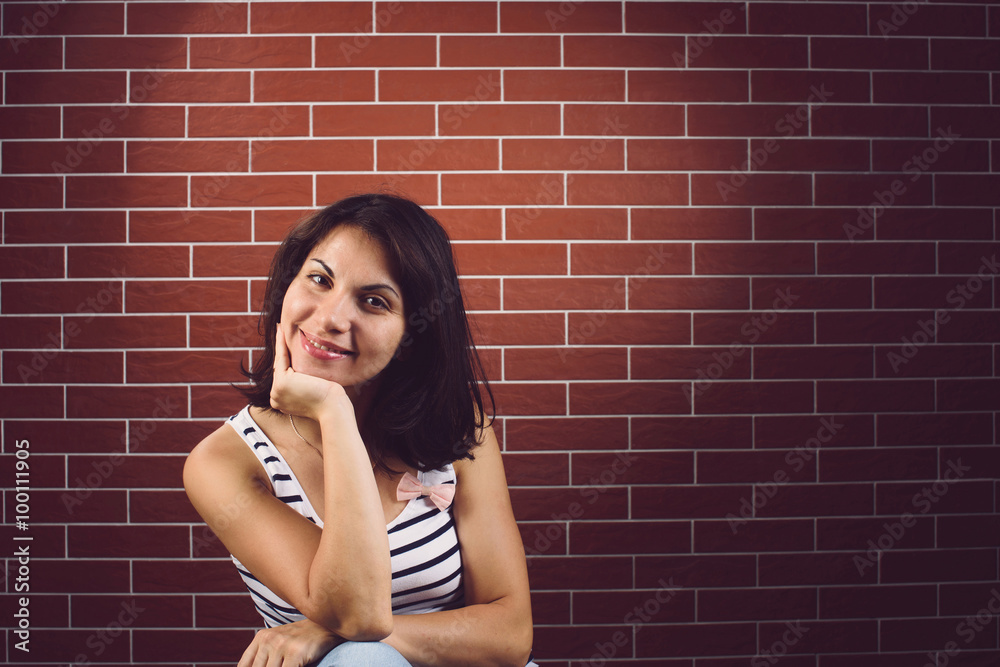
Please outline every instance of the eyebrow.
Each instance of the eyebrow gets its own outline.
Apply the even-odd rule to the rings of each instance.
[[[401,298],[397,291],[391,285],[384,283],[376,283],[378,284],[365,285],[361,287],[362,290],[371,291],[382,289],[385,289],[393,293],[397,298]],[[335,275],[332,269],[323,261],[317,258],[311,258],[311,261],[315,262],[322,266],[323,270],[328,274],[331,279],[335,279]]]

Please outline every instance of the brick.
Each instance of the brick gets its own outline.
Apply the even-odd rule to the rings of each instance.
[[[972,104],[989,104],[990,92],[989,74],[983,73],[901,72],[885,73],[877,72],[872,75],[873,101],[877,103]]]
[[[178,664],[185,662],[190,663],[201,661],[216,661],[225,662],[230,656],[240,654],[253,639],[254,627],[239,630],[227,629],[207,629],[198,631],[196,641],[192,641],[192,630],[166,630],[138,629],[132,631],[134,646],[132,656],[135,661],[149,663],[165,660],[171,660]]]
[[[247,21],[247,4],[233,3],[222,5],[205,2],[179,3],[161,2],[150,2],[131,8],[128,14],[127,33],[132,34],[174,34],[197,33],[242,33],[246,31]]]
[[[887,583],[908,583],[958,581],[982,581],[992,578],[991,569],[996,569],[996,549],[948,549],[907,552],[893,551],[883,553],[880,565],[882,582]],[[955,627],[949,623],[951,629]]]
[[[694,313],[692,326],[693,342],[698,345],[724,345],[741,344],[766,345],[789,344],[808,344],[813,342],[813,314],[778,311],[764,311],[743,313]]]
[[[361,140],[297,140],[259,139],[251,143],[252,170],[256,172],[295,171],[371,171],[373,167],[373,146],[371,141]]]
[[[738,510],[741,497],[750,494],[750,486],[705,486],[701,485],[689,486],[640,486],[631,489],[632,499],[632,518],[638,519],[701,518],[722,518],[728,513]]]
[[[731,206],[762,205],[809,205],[812,201],[812,178],[807,174],[742,173],[742,172],[730,173],[702,174],[696,173],[691,175],[691,196],[693,204],[716,206],[726,204]]]
[[[145,208],[171,206],[184,206],[187,201],[187,176],[146,176],[124,175],[122,176],[71,176],[67,178],[66,189],[67,207],[82,208]]]
[[[966,517],[938,517],[937,522],[939,538],[938,543],[943,548],[960,548],[989,547],[996,541],[991,538],[1000,528],[1000,517],[985,515],[975,515]]]
[[[108,107],[63,107],[63,128],[64,136],[86,138],[77,145],[77,150],[85,150],[84,146],[93,146],[92,138],[115,137],[137,137],[145,139],[160,137],[183,137],[185,133],[185,108],[180,106],[135,106],[116,105]]]
[[[631,243],[575,243],[570,246],[570,261],[573,275],[616,275],[620,274],[644,276],[648,275],[691,274],[691,244],[674,243],[668,244],[659,244]]]
[[[121,382],[123,367],[120,353],[81,352],[63,352],[47,351],[43,354],[28,352],[17,352],[5,351],[4,356],[4,382],[14,384],[26,382],[31,383],[57,384],[78,383],[104,383]]]
[[[80,2],[70,4],[54,6],[43,3],[16,4],[5,6],[3,14],[3,34],[34,35],[36,31],[39,35],[114,34],[124,34],[124,6],[100,3]]]
[[[498,208],[465,208],[450,207],[446,208],[431,208],[429,211],[438,221],[442,225],[452,241],[463,240],[500,240],[503,236],[503,211]]]
[[[223,346],[228,348],[241,347],[257,347],[261,340],[258,330],[259,316],[255,314],[245,314],[243,315],[207,315],[201,316],[193,315],[190,319],[190,347],[215,347]]]
[[[746,141],[723,139],[661,139],[635,139],[628,142],[628,169],[634,171],[671,171],[736,169],[736,165],[747,161]]]
[[[66,275],[63,258],[64,249],[59,247],[47,247],[21,248],[9,247],[0,247],[0,278],[24,279],[29,278],[41,279],[52,278],[62,278]]]
[[[60,133],[60,109],[56,107],[5,107],[0,109],[0,138],[4,139],[17,138],[45,138],[58,137]]]
[[[864,552],[873,547],[868,542],[877,545],[876,540],[881,539],[885,545],[884,533],[894,540],[892,548],[914,549],[919,548],[933,548],[935,540],[935,519],[928,517],[906,518],[906,524],[901,523],[901,517],[855,518],[843,518],[821,519],[817,520],[817,548],[825,551],[832,550],[843,550]]]
[[[535,453],[519,454],[505,453],[503,458],[505,472],[510,486],[537,486],[568,485],[568,468],[569,458],[567,454],[539,454]]]
[[[767,379],[814,378],[873,378],[873,349],[869,347],[850,346],[832,347],[774,347],[755,348],[753,374],[755,378]]]
[[[890,206],[895,204],[915,206],[932,204],[932,179],[921,179],[908,174],[898,173],[881,173],[879,174],[818,174],[815,179],[815,195],[816,203],[822,205],[855,205],[863,207]]]
[[[61,345],[60,328],[60,319],[56,317],[20,317],[5,314],[4,318],[7,325],[0,333],[0,348],[5,350],[18,349],[30,349],[50,344]]]
[[[347,106],[314,106],[314,135],[319,136],[396,136],[433,134],[435,124],[434,117],[434,109],[432,105],[351,105]]]
[[[77,476],[68,484],[71,488],[66,491],[32,491],[32,514],[35,523],[94,523],[125,522],[127,518],[127,500],[125,491],[110,491],[88,486],[84,480]],[[90,481],[99,486],[103,478],[95,470],[89,471]],[[62,591],[72,590],[63,587]]]
[[[920,11],[910,13],[902,12],[894,14],[895,9],[891,5],[873,7],[868,17],[869,29],[867,33],[885,38],[896,38],[918,36],[957,36],[986,37],[986,8],[971,6],[952,7],[946,6],[935,6],[919,7]]]
[[[419,140],[379,140],[376,148],[377,170],[408,171],[439,171],[494,170],[499,169],[500,163],[498,141],[490,139],[446,139],[439,138]]]
[[[68,37],[66,41],[65,63],[67,69],[184,69],[187,65],[187,44],[185,39],[174,37],[157,38],[129,37]]]
[[[351,101],[373,101],[375,92],[375,78],[372,72],[359,70],[313,70],[269,71],[254,72],[254,102],[290,102]]]
[[[0,193],[0,205],[4,208],[62,208],[62,178],[47,178],[39,176],[1,176],[0,183],[3,187]]]
[[[0,69],[7,70],[36,70],[61,69],[63,61],[62,39],[56,38],[40,38],[26,39],[15,34],[8,37],[9,49],[0,50]]]
[[[438,179],[436,175],[404,172],[396,174],[360,174],[344,175],[322,174],[316,177],[315,202],[338,201],[350,193],[361,192],[374,192],[387,189],[407,197],[423,206],[433,206],[438,204]]]
[[[931,108],[931,127],[935,128],[956,126],[962,129],[962,138],[973,138],[977,137],[990,138],[1000,138],[1000,129],[997,125],[1000,120],[1000,112],[994,106],[986,107],[936,106]]]
[[[755,518],[745,524],[733,524],[732,528],[729,521],[696,521],[694,525],[694,552],[740,553],[749,550],[759,552],[805,551],[813,549],[814,541],[813,519],[772,520],[768,519]],[[755,608],[751,613],[767,615],[765,611]],[[734,609],[729,612],[734,615],[747,613]],[[722,612],[718,610],[719,618],[713,620],[721,620]],[[738,530],[733,533],[733,526]],[[701,590],[701,594],[709,592]]]
[[[186,538],[187,528],[178,526],[161,526],[151,527],[129,526],[73,526],[68,529],[67,550],[70,558],[180,557],[188,556],[188,547]]]
[[[632,209],[632,239],[750,239],[752,235],[750,210],[745,208],[708,208],[684,207],[671,209],[661,208],[644,208]],[[756,214],[761,215],[763,211],[757,209]]]
[[[507,139],[503,141],[503,168],[510,170],[623,170],[625,165],[625,141],[621,139],[608,139],[603,138],[590,140],[570,139],[535,139],[531,140]]]
[[[942,411],[985,410],[993,410],[998,403],[997,396],[998,383],[992,379],[968,379],[960,381],[942,379],[937,397],[937,410]]]
[[[848,243],[817,243],[817,272],[821,274],[870,274],[899,273],[916,274],[933,273],[935,269],[934,243],[878,242],[874,244]]]
[[[192,608],[190,596],[131,596],[125,599],[115,596],[93,595],[78,595],[73,597],[70,603],[70,612],[75,619],[117,619],[126,608],[131,611],[133,603],[137,612],[141,610],[132,621],[132,627],[192,627]]]
[[[188,123],[189,135],[193,137],[216,137],[223,136],[269,138],[273,136],[289,136],[304,135],[308,133],[309,121],[308,109],[297,106],[278,106],[255,105],[251,107],[229,106],[201,106],[191,107]]]
[[[126,298],[129,305],[128,312],[133,313],[206,312],[216,311],[243,312],[247,311],[246,281],[231,280],[191,281],[176,280],[164,281],[137,281],[128,282],[126,289]]]
[[[988,243],[947,243],[943,242],[938,244],[938,271],[943,274],[947,273],[970,276],[976,273],[980,278],[985,278],[1000,271],[995,262],[995,257],[1000,251],[1000,243],[996,242]]]
[[[917,178],[927,172],[956,171],[966,172],[977,171],[989,171],[989,149],[986,141],[955,141],[949,145],[937,137],[935,141],[889,140],[872,142],[872,168],[881,171],[902,170],[910,175],[911,180]],[[946,132],[943,128],[939,128],[934,135]]]
[[[379,100],[384,101],[464,101],[473,103],[491,101],[499,101],[501,97],[501,73],[495,70],[448,70],[405,71],[381,70],[378,75]]]
[[[133,524],[149,523],[153,524],[168,523],[176,521],[183,521],[201,524],[201,519],[182,490],[172,491],[130,491],[130,498],[131,520]],[[207,526],[194,527],[194,533],[197,537],[202,538],[203,532],[211,534]]]
[[[377,32],[399,33],[404,32],[430,33],[475,32],[497,32],[497,15],[494,7],[476,2],[438,2],[430,1],[415,5],[381,2],[376,2]]]
[[[737,278],[693,278],[671,277],[649,279],[637,284],[633,282],[630,294],[629,306],[634,309],[655,310],[747,309],[749,279]]]
[[[229,384],[222,385],[194,385],[191,389],[192,404],[191,411],[192,417],[213,419],[221,421],[236,413],[246,405],[246,399]]]
[[[658,583],[666,572],[677,572],[676,583],[686,588],[707,588],[742,587],[751,585],[755,577],[754,560],[746,555],[666,555],[664,556],[637,556],[636,561],[636,587],[663,586]]]
[[[504,99],[512,101],[625,101],[625,72],[610,70],[507,70],[504,75]]]
[[[925,482],[885,483],[879,484],[876,496],[877,514],[899,515],[905,512],[942,515],[953,514],[988,513],[993,511],[993,484],[988,482],[970,481],[952,483],[945,495],[932,494],[932,486]]]
[[[111,386],[105,387],[84,387],[72,386],[67,388],[67,416],[74,418],[97,417],[124,418],[162,418],[168,407],[173,409],[174,416],[187,416],[187,388],[162,386],[158,387]]]
[[[131,141],[127,143],[125,154],[129,172],[189,172],[212,171],[247,171],[249,144],[245,141],[211,141],[185,140],[183,141]]]
[[[610,2],[589,2],[585,4],[567,6],[556,2],[540,2],[524,3],[504,1],[500,3],[500,31],[506,33],[544,33],[548,32],[569,33],[620,32],[622,25],[622,13],[620,4]]]
[[[564,113],[564,135],[603,135],[608,133],[621,134],[626,131],[629,136],[651,136],[658,137],[685,134],[685,110],[683,105],[665,104],[646,104],[640,105],[618,104],[581,104],[566,105]]]
[[[579,173],[572,175],[568,181],[567,202],[572,205],[682,205],[688,203],[688,176],[680,174],[651,173],[596,174]]]
[[[817,409],[824,412],[891,412],[932,411],[934,402],[934,389],[933,382],[929,380],[831,380],[817,382],[816,393]]]
[[[840,553],[802,553],[800,554],[761,554],[759,561],[759,586],[845,585],[855,585],[859,583],[877,583],[877,568],[866,569],[861,576],[850,558],[846,558]]]
[[[255,627],[260,624],[261,618],[248,594],[238,595],[195,595],[194,613],[196,620],[196,627],[202,628],[209,627]]]
[[[566,247],[562,244],[512,243],[495,244],[462,243],[453,245],[453,252],[458,270],[464,275],[489,275],[493,274],[506,275],[565,275],[567,270],[566,261]]]
[[[752,101],[757,102],[799,102],[815,108],[828,103],[840,104],[850,102],[866,103],[872,101],[868,72],[837,72],[809,70],[760,70],[751,72]]]
[[[768,308],[781,309],[786,304],[788,308],[803,309],[838,309],[871,308],[872,279],[865,277],[856,278],[852,277],[833,278],[829,277],[790,277],[788,278],[760,278],[754,280],[753,297],[754,308]]]
[[[627,351],[623,348],[560,348],[519,348],[506,350],[504,357],[504,377],[508,380],[541,380],[556,378],[571,380],[627,379]]]
[[[642,417],[633,419],[632,443],[634,448],[653,449],[662,448],[685,449],[724,448],[750,447],[752,423],[748,417],[717,417],[683,416],[681,417]]]
[[[693,379],[704,373],[709,366],[715,366],[723,368],[721,377],[732,378],[749,378],[751,368],[750,357],[745,348],[736,347],[733,351],[728,348],[637,348],[632,351],[631,359],[632,379]],[[723,365],[720,358],[730,362]]]
[[[245,353],[197,351],[190,352],[167,351],[163,352],[128,352],[126,367],[126,378],[129,383],[147,383],[171,381],[178,382],[242,382],[242,377],[239,372],[240,363],[248,367]]]
[[[626,32],[681,33],[696,33],[707,32],[711,26],[711,34],[720,33],[730,34],[746,32],[745,7],[741,2],[669,2],[627,2],[625,7],[626,25]]]
[[[809,59],[808,39],[804,37],[770,37],[731,35],[710,35],[701,34],[696,37],[687,37],[685,54],[688,67],[731,68],[750,68],[755,70],[759,68],[807,68]]]
[[[197,207],[216,206],[307,206],[313,202],[312,179],[310,175],[226,175],[220,176],[191,176],[191,203]]]
[[[605,415],[622,414],[690,414],[690,405],[681,390],[687,385],[679,382],[633,381],[631,382],[614,382],[592,383],[577,382],[569,384],[569,406],[571,414]]]
[[[138,245],[120,246],[96,246],[68,247],[68,259],[67,276],[73,278],[121,277],[187,277],[189,273],[189,248],[180,246],[142,246]]]
[[[813,109],[811,118],[812,132],[814,136],[882,137],[928,137],[928,116],[926,108],[915,106],[894,106],[888,105],[864,106],[829,104]]]
[[[1000,69],[1000,56],[995,47],[997,42],[989,40],[977,40],[938,38],[930,40],[930,68],[936,71],[945,70],[993,70]]]
[[[877,426],[878,443],[883,446],[904,446],[963,444],[990,444],[992,421],[988,415],[971,413],[961,415],[944,413],[921,415],[880,415]]]
[[[446,205],[521,204],[534,204],[547,205],[563,203],[563,176],[556,174],[539,174],[504,173],[500,174],[445,174],[441,176],[442,203]]]
[[[710,655],[747,655],[753,653],[756,642],[754,624],[749,623],[737,624],[721,624],[700,623],[657,626],[656,636],[644,635],[639,638],[636,654],[640,657]]]
[[[475,36],[443,35],[440,38],[440,62],[442,67],[560,67],[562,50],[559,37],[534,35],[526,36],[515,36],[511,35],[495,36],[479,35]],[[407,59],[416,58],[413,49],[407,49]],[[435,64],[432,57],[431,67]]]
[[[630,102],[744,102],[749,100],[749,84],[746,72],[738,70],[702,70],[687,69],[683,70],[635,70],[628,73],[628,98]]]
[[[688,106],[688,133],[692,136],[725,136],[741,138],[755,136],[783,136],[806,135],[808,131],[807,116],[802,106],[772,104],[726,105],[699,104]]]
[[[624,208],[615,209],[607,208],[518,208],[508,207],[506,211],[506,238],[513,240],[573,239],[623,239],[627,236],[628,214]]]
[[[778,451],[730,451],[698,452],[698,483],[728,483],[783,484],[791,482],[815,482],[817,478],[815,461],[814,457],[797,456],[791,452]]]
[[[817,342],[822,344],[839,343],[898,343],[902,336],[910,336],[920,329],[919,322],[925,320],[933,322],[934,316],[932,311],[875,311],[873,312],[839,312],[817,313]]]
[[[564,37],[564,67],[643,67],[660,68],[672,65],[677,66],[669,54],[684,50],[684,38],[679,36],[660,36],[628,35],[600,36],[589,35]]]
[[[779,591],[768,589],[730,590],[713,590],[709,589],[698,591],[699,620],[720,622],[735,621],[779,620],[788,618],[803,619],[812,619],[816,618],[817,590],[812,588],[792,588]],[[781,595],[782,605],[776,608],[773,602],[775,595]],[[762,623],[762,632],[766,625]],[[814,625],[809,623],[810,629]]]
[[[570,313],[568,323],[568,341],[571,345],[590,344],[643,344],[650,345],[673,344],[686,344],[690,342],[690,315],[678,313],[601,313]]]
[[[962,637],[961,650],[988,649],[995,649],[995,631],[988,631],[974,620],[975,611],[971,609],[964,626],[960,620],[958,625],[960,629],[956,635],[956,624],[954,619],[939,618],[898,620],[886,621],[881,624],[879,643],[886,651],[892,651],[921,649],[930,652],[945,646],[954,647],[958,646],[957,642],[953,643],[956,636]],[[938,653],[947,655],[946,650]],[[980,632],[973,631],[980,628]]]
[[[284,2],[255,2],[250,4],[250,33],[353,33],[357,28],[364,32],[372,32],[372,7],[370,2],[337,2],[314,2],[307,6],[291,5]]]
[[[571,524],[569,535],[569,550],[571,554],[628,554],[641,553],[646,554],[681,553],[690,551],[690,524],[686,522],[581,522]]]
[[[515,516],[519,521],[534,520],[552,520],[564,522],[570,520],[574,514],[578,517],[586,516],[588,520],[604,519],[608,520],[625,519],[627,515],[627,488],[609,488],[595,500],[584,505],[588,498],[584,493],[585,489],[569,488],[514,488],[511,495]],[[542,561],[536,561],[531,567],[540,565]]]
[[[3,159],[6,173],[44,174],[49,173],[95,173],[124,172],[123,154],[124,145],[121,141],[96,142],[47,141],[45,142],[4,142],[3,151]]]
[[[344,36],[316,37],[316,67],[375,67],[380,68],[403,67],[435,67],[437,63],[437,41],[434,36],[384,35],[365,35],[357,33],[351,38]],[[460,62],[460,66],[468,66],[472,63]],[[314,32],[311,28],[304,32]]]
[[[875,278],[875,308],[938,308],[955,307],[988,308],[992,296],[990,287],[987,283],[984,288],[979,276],[958,278],[952,277],[887,277]]]
[[[937,342],[996,342],[998,329],[996,325],[1000,314],[995,311],[959,311],[952,313],[949,327],[939,329]]]
[[[309,67],[312,63],[312,39],[307,36],[284,37],[264,36],[242,36],[232,37],[190,38],[190,68],[195,69],[237,68],[244,69]]]
[[[504,307],[509,310],[584,310],[591,309],[610,310],[623,308],[625,286],[621,279],[601,278],[509,278],[504,281]]]
[[[810,39],[811,49],[810,57],[812,67],[819,69],[902,70],[922,70],[927,69],[929,61],[928,41],[924,39],[913,39],[901,38],[887,39],[882,36],[860,37],[837,37],[815,36]]]
[[[441,104],[439,107],[438,120],[441,136],[457,136],[480,135],[496,136],[517,135],[541,135],[558,134],[560,126],[560,111],[558,105],[513,104],[481,104],[477,101],[469,101],[464,104],[458,105]],[[433,132],[421,132],[421,134],[428,134]]]
[[[10,282],[2,286],[3,304],[4,314],[49,313],[121,313],[122,309],[122,281],[75,281]]]
[[[5,77],[6,88],[5,99],[7,104],[49,104],[121,102],[125,100],[126,81],[124,72],[8,72]]]
[[[811,244],[797,243],[696,243],[694,250],[694,262],[695,274],[707,275],[786,274],[814,273],[813,256],[813,248]]]
[[[561,415],[566,413],[566,390],[564,384],[540,384],[508,383],[492,383],[492,389],[496,402],[498,415]]]
[[[103,314],[99,317],[93,316],[81,316],[67,317],[65,321],[65,346],[70,349],[105,348],[112,349],[152,347],[184,347],[186,343],[186,323],[183,316],[154,317],[136,316],[116,316]],[[118,312],[122,309],[119,303]]]
[[[996,206],[1000,199],[995,190],[997,184],[1000,180],[996,174],[962,175],[943,174],[936,177],[934,183],[935,193],[935,200],[946,206],[951,205]]]
[[[752,139],[750,145],[753,168],[765,171],[798,171],[803,170],[842,171],[854,172],[867,171],[872,162],[869,153],[869,142],[865,141],[830,139],[786,138],[769,145],[766,140]],[[783,211],[760,211],[780,215]],[[898,169],[900,164],[896,164],[892,169]]]
[[[466,278],[460,277],[460,285],[467,313],[479,310],[500,310],[501,298],[501,280],[493,278]]]
[[[819,614],[821,618],[872,617],[901,617],[925,615],[934,616],[936,611],[936,596],[935,587],[923,585],[870,585],[866,586],[849,586],[823,587],[819,589]]]
[[[505,420],[505,443],[507,451],[520,451],[600,449],[626,448],[628,440],[628,419],[617,417],[575,417],[527,418],[515,418]]]
[[[888,449],[867,449],[863,450],[841,449],[824,452],[820,469],[820,477],[822,481],[881,481],[915,479],[934,479],[937,474],[937,454],[930,448],[904,448],[900,447]]]
[[[697,385],[694,391],[694,414],[771,414],[780,412],[797,413],[805,413],[813,410],[813,393],[811,383],[798,381],[769,381],[763,382],[720,381],[707,384]]]
[[[870,224],[871,214],[867,209],[861,209],[866,217],[859,214],[859,210],[851,209],[814,207],[806,208],[792,208],[757,209],[754,213],[754,222],[755,238],[762,240],[797,239],[797,240],[822,239],[842,240],[847,238],[845,230],[849,230],[861,224]]]
[[[695,617],[695,590],[670,589],[669,579],[664,579],[666,585],[654,590],[600,591],[575,592],[573,596],[572,611],[575,622],[580,625],[621,622],[628,610],[632,610],[632,618],[636,621],[641,618],[663,622],[693,622]],[[644,610],[647,603],[652,610],[658,609],[655,614],[650,614]],[[535,594],[531,596],[534,603]]]
[[[130,81],[131,101],[139,103],[201,103],[250,102],[250,72],[203,72],[171,71],[152,75],[142,72],[132,72]]]
[[[861,5],[790,5],[778,2],[755,3],[747,8],[748,33],[785,35],[790,34],[819,35],[869,35],[866,8]]]

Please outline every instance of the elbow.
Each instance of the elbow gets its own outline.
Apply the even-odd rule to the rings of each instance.
[[[307,617],[348,641],[366,642],[379,641],[389,636],[393,630],[393,618],[390,605],[381,610],[382,605],[372,605],[366,607],[350,610],[345,613],[332,613],[332,610],[314,610],[312,614],[304,612]]]

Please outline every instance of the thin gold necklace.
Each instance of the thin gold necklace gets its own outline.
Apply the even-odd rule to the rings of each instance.
[[[317,451],[322,458],[322,451],[318,448],[313,445],[306,439],[302,435],[298,430],[294,422],[293,415],[289,413],[289,420],[293,430],[298,437],[306,444],[310,447]],[[372,463],[373,471],[376,465],[374,462]]]

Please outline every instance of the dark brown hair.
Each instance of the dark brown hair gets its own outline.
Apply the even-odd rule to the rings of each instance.
[[[385,459],[389,454],[422,471],[437,469],[458,459],[471,458],[477,435],[488,419],[482,396],[488,397],[491,415],[496,407],[470,332],[448,236],[439,223],[420,206],[404,198],[386,194],[367,194],[349,197],[320,210],[296,226],[283,241],[273,259],[259,322],[264,344],[251,369],[242,368],[251,385],[240,388],[252,406],[269,409],[275,350],[275,332],[280,319],[284,295],[314,247],[339,225],[351,225],[363,231],[385,249],[398,274],[407,321],[400,352],[379,375],[379,383],[365,423],[359,425],[372,460],[386,470]]]

